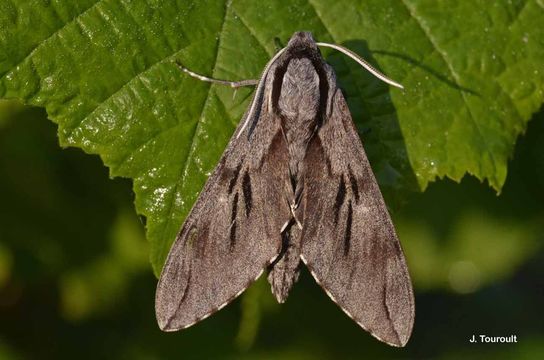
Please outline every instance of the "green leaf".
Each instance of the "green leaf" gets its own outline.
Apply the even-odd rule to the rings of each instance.
[[[323,52],[336,71],[355,120],[364,137],[367,153],[388,200],[408,189],[423,189],[438,176],[460,180],[467,171],[500,191],[507,174],[506,164],[518,135],[524,131],[527,121],[543,102],[544,72],[544,9],[542,0],[501,2],[477,1],[351,0],[331,2],[326,0],[254,1],[111,1],[0,1],[0,6],[0,97],[19,97],[29,104],[45,107],[50,118],[57,123],[61,146],[78,146],[88,153],[99,154],[112,175],[133,178],[137,212],[147,217],[147,236],[151,244],[151,262],[158,275],[171,243],[208,175],[212,171],[247,104],[252,91],[246,88],[237,92],[198,81],[179,72],[172,61],[179,58],[189,69],[211,76],[236,80],[258,77],[265,63],[275,53],[274,37],[285,43],[295,30],[310,30],[318,40],[341,44],[359,53],[405,87],[405,91],[390,88],[338,53]]]

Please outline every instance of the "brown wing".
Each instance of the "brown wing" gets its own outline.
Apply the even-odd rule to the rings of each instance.
[[[171,249],[160,277],[156,294],[156,314],[160,328],[165,331],[174,331],[188,327],[223,307],[235,298],[254,281],[279,253],[281,245],[280,230],[289,217],[289,208],[283,196],[283,187],[288,185],[287,148],[278,122],[263,111],[249,138],[245,133],[237,138],[235,133],[219,164],[205,186],[184,224]]]
[[[352,121],[347,105],[340,91],[336,91],[332,103],[332,112],[309,145],[305,162],[303,209],[302,258],[316,280],[339,306],[362,327],[380,340],[394,346],[404,346],[410,337],[414,319],[414,301],[411,283],[403,253],[381,194]]]

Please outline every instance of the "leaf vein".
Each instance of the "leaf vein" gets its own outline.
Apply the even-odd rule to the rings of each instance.
[[[172,54],[165,57],[159,60],[150,66],[144,69],[137,73],[121,85],[118,89],[113,92],[106,98],[100,101],[95,108],[82,118],[70,127],[65,136],[68,140],[72,136],[75,129],[81,126],[85,122],[92,118],[95,113],[99,111],[111,101],[127,87],[131,85],[135,81],[139,80],[145,74],[166,62],[167,62],[174,58],[181,52],[186,48],[183,48],[176,51]],[[71,138],[70,141],[74,141]]]
[[[455,70],[451,62],[444,51],[440,48],[428,28],[423,24],[414,10],[405,0],[400,0],[407,10],[410,16],[414,20],[436,52],[442,59],[451,75],[455,84],[459,87],[461,87],[459,74]],[[496,173],[496,166],[497,162],[493,152],[477,121],[472,112],[472,110],[464,92],[460,90],[460,96],[468,111],[468,114],[476,129],[479,136],[492,160],[494,170]]]
[[[247,24],[243,19],[242,16],[237,13],[233,10],[232,9],[233,14],[235,14],[238,18],[239,19],[241,24],[245,27],[249,34],[255,39],[258,44],[264,51],[266,53],[270,56],[270,54],[267,49],[263,42],[259,39],[252,29]]]
[[[323,19],[321,14],[318,12],[317,8],[314,3],[310,0],[307,0],[308,4],[311,6],[313,10],[316,15],[317,20],[319,20],[319,21],[323,27],[330,36],[333,42],[335,43],[338,41],[336,41],[334,36],[330,30],[329,27],[327,27]]]
[[[509,28],[511,28],[519,19],[521,15],[527,7],[529,1],[525,1],[521,7],[516,13],[513,19],[509,22],[508,27]]]

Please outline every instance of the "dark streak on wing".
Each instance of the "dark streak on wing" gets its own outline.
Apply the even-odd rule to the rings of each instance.
[[[352,227],[352,222],[353,210],[351,200],[349,200],[348,205],[348,210],[346,224],[344,239],[344,256],[347,256],[349,253],[351,245]]]
[[[203,258],[205,255],[207,242],[205,241],[197,241],[195,255],[196,258]],[[198,238],[205,239],[208,237],[209,231],[209,226],[205,225],[201,227]]]
[[[386,314],[388,321],[392,323],[393,321],[391,314],[391,311],[387,303],[387,283],[386,279],[384,279],[382,291],[383,291],[383,306],[386,310]],[[396,336],[396,340],[400,343],[401,342],[400,337],[398,330],[394,327],[393,326],[393,331]],[[385,273],[384,276],[385,278]]]
[[[352,193],[355,199],[355,203],[358,204],[359,202],[359,191],[357,181],[355,177],[352,172],[351,166],[348,165],[348,171],[350,183],[351,185]]]
[[[346,189],[344,179],[345,178],[341,177],[340,182],[337,193],[334,206],[335,211],[334,216],[334,223],[337,224],[341,208],[344,202],[346,193]]]
[[[190,288],[191,284],[192,272],[191,274],[191,269],[190,266],[186,275],[187,277],[187,283],[182,296],[180,302],[175,311],[174,316],[171,317],[168,321],[166,325],[166,327],[170,326],[175,317],[180,310],[181,306],[181,305],[186,298],[189,293]]]
[[[231,252],[235,245],[236,239],[236,229],[237,227],[236,220],[238,208],[238,201],[239,197],[238,193],[236,193],[233,200],[233,204],[231,209],[230,228],[230,251],[231,249]]]
[[[229,183],[228,191],[228,195],[232,194],[234,188],[237,182],[240,171],[241,171],[242,163],[240,163],[236,168],[231,179]]]
[[[245,208],[245,212],[247,218],[248,217],[250,213],[252,206],[252,192],[250,176],[247,170],[244,174],[242,184],[242,189],[244,197]]]

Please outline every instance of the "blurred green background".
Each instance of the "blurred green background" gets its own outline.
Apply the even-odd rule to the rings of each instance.
[[[14,101],[0,101],[0,359],[117,358],[147,359],[180,358],[284,359],[477,358],[544,359],[544,250],[544,151],[544,112],[535,115],[525,135],[519,139],[503,192],[498,197],[490,188],[467,175],[460,185],[446,179],[434,183],[423,194],[411,194],[405,205],[392,214],[406,253],[416,292],[416,320],[412,338],[405,349],[392,348],[372,338],[339,310],[304,270],[285,305],[276,304],[263,277],[233,304],[197,325],[179,333],[160,333],[154,317],[154,294],[156,281],[148,261],[147,245],[143,232],[145,220],[135,214],[130,180],[108,178],[107,170],[96,156],[87,155],[78,149],[60,149],[55,127],[42,109],[25,107]],[[517,344],[471,344],[468,340],[474,334],[517,335]]]

